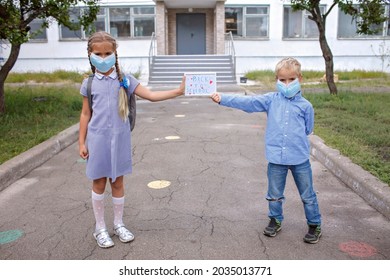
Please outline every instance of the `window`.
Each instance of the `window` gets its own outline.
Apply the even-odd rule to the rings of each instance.
[[[237,37],[254,38],[268,38],[269,14],[269,6],[247,6],[243,7],[225,7],[225,32],[232,32],[233,36]]]
[[[139,7],[137,8],[133,8],[134,28],[134,37],[136,37],[151,36],[155,29],[154,11],[154,7]]]
[[[386,12],[388,20],[387,21],[385,24],[385,28],[386,26],[385,30],[388,30],[385,32],[386,36],[390,36],[390,5],[388,5],[386,6],[387,12]]]
[[[30,37],[29,41],[32,42],[45,42],[47,41],[47,37],[46,28],[43,28],[43,31],[42,29],[42,25],[44,21],[41,19],[35,19],[29,24],[30,28],[30,32],[29,30]]]
[[[107,31],[106,26],[106,10],[105,8],[101,8],[98,13],[96,19],[93,24],[94,27],[96,32],[99,31]],[[89,30],[88,35],[91,33]]]
[[[62,25],[60,27],[60,38],[63,39],[82,39],[83,37],[83,33],[81,29],[79,30],[71,30],[67,27]],[[74,8],[69,11],[70,19],[70,21],[75,24],[78,24],[79,22],[78,17],[80,16],[81,10],[80,8]]]
[[[109,10],[110,24],[110,34],[115,37],[130,37],[131,35],[130,12],[130,8],[110,8]]]
[[[390,5],[387,5],[385,10],[388,17],[388,21],[384,22],[383,26],[375,25],[372,26],[372,30],[378,30],[373,34],[369,35],[363,34],[357,34],[358,27],[357,23],[358,23],[359,18],[355,19],[350,15],[346,14],[340,9],[339,9],[338,38],[362,38],[373,37],[390,36],[390,22],[389,18],[390,14]]]
[[[143,6],[141,7],[102,7],[99,12],[96,20],[93,25],[94,25],[95,31],[105,31],[110,33],[114,38],[133,38],[151,36],[155,29],[155,8],[150,6]],[[62,25],[60,29],[61,33],[61,39],[86,39],[90,33],[90,30],[84,30],[72,31]],[[82,10],[78,9],[79,10],[74,9],[71,13],[71,17],[76,24],[77,22],[77,18]]]
[[[294,39],[292,38],[302,39],[306,38],[311,39],[317,39],[319,35],[319,31],[315,22],[309,18],[310,14],[308,11],[293,11],[292,6],[285,6],[284,9],[283,35],[283,38],[288,39]],[[321,13],[325,13],[325,6],[320,6]]]

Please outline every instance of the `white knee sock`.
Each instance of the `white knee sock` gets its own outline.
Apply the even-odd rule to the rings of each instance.
[[[104,193],[102,194],[98,194],[93,191],[92,192],[92,204],[94,212],[96,223],[95,230],[97,231],[101,229],[106,228],[104,216],[104,206],[105,208],[104,201],[104,197],[105,197]]]
[[[123,197],[116,198],[118,197],[112,197],[114,210],[114,225],[123,224],[123,219],[124,201],[124,195]]]

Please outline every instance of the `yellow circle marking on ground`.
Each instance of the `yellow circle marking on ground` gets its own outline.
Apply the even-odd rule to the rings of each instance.
[[[179,114],[174,116],[177,118],[184,118],[185,116],[186,115],[181,115]]]
[[[158,181],[153,181],[147,184],[149,185],[146,185],[150,188],[155,189],[162,189],[170,186],[171,184],[171,182],[170,181],[162,180],[156,180]]]
[[[166,136],[165,139],[168,140],[177,140],[181,138],[178,136]]]

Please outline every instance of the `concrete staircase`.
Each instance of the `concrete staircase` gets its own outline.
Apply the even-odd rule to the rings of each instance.
[[[150,63],[149,76],[149,84],[154,85],[164,85],[180,83],[184,73],[205,72],[215,72],[217,75],[217,84],[237,84],[235,72],[235,67],[233,59],[233,56],[227,55],[158,55],[156,56],[152,56]]]

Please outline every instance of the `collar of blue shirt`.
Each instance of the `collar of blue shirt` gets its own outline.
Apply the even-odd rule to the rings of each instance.
[[[117,79],[117,72],[114,66],[114,71],[113,71],[107,76],[110,77],[112,79]],[[95,72],[95,76],[100,80],[104,77],[106,76],[98,72]]]

